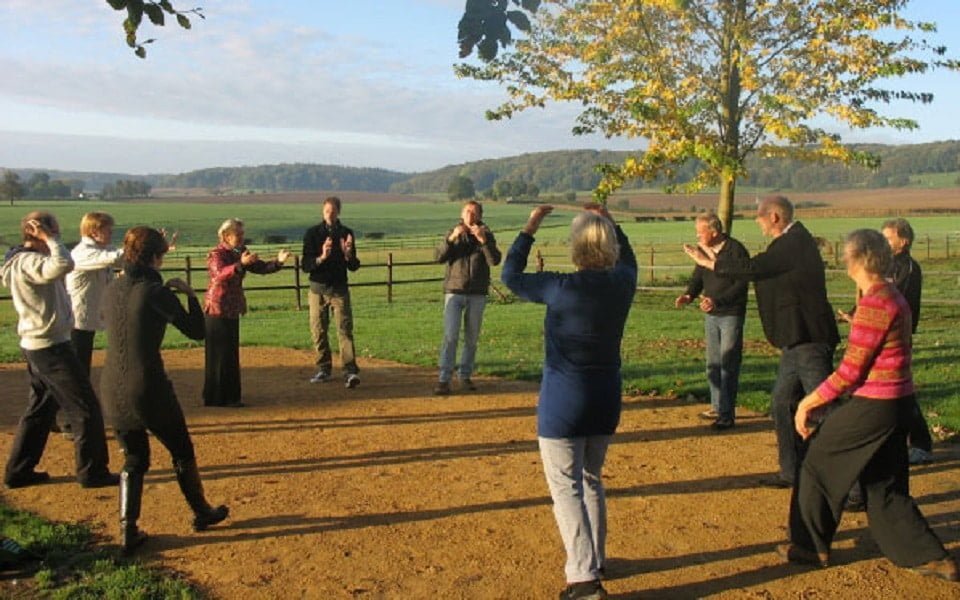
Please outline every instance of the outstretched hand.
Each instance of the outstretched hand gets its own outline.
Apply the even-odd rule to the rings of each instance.
[[[277,255],[277,262],[284,264],[289,257],[291,253],[288,249],[280,249]]]
[[[555,208],[551,205],[541,205],[536,207],[532,210],[527,223],[523,229],[524,232],[532,236],[536,233],[543,221]]]
[[[167,241],[168,247],[168,252],[176,251],[176,245],[179,235],[178,231],[169,232],[166,228],[160,228],[159,231],[163,237]]]
[[[190,297],[195,297],[195,293],[188,283],[179,278],[171,278],[165,283],[165,287],[172,289],[173,291],[183,293]]]
[[[716,259],[716,253],[709,249],[704,248],[698,245],[684,244],[683,247],[684,252],[700,266],[702,266],[713,271]]]
[[[607,208],[606,205],[598,203],[589,203],[584,206],[584,210],[598,215],[607,219],[612,222],[614,222],[614,220]]]

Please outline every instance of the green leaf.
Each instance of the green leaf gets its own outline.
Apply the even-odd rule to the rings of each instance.
[[[177,14],[176,16],[178,24],[185,29],[191,29],[191,24],[189,20],[185,15],[181,14]]]
[[[141,24],[144,7],[142,0],[129,0],[127,5],[128,19],[135,30]]]
[[[541,0],[521,0],[520,4],[523,9],[529,12],[533,13],[537,11],[541,3]]]
[[[175,10],[169,0],[160,0],[159,5],[163,10],[170,14],[175,14]]]
[[[113,9],[118,10],[124,10],[127,6],[128,0],[107,0],[107,2]]]
[[[138,46],[135,50],[135,55],[142,59],[145,59],[146,55],[146,51],[144,47],[142,46]]]
[[[144,4],[144,11],[153,25],[160,26],[164,26],[164,16],[162,8],[158,5],[154,4]]]
[[[506,16],[509,21],[518,29],[525,32],[530,31],[531,27],[531,24],[526,14],[520,11],[507,11]]]

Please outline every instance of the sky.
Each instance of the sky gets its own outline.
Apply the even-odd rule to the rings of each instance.
[[[506,98],[498,84],[457,79],[452,70],[457,61],[456,28],[465,0],[174,0],[178,9],[202,5],[206,20],[193,19],[193,29],[141,27],[140,39],[154,38],[145,61],[135,57],[124,41],[121,25],[124,16],[102,0],[1,0],[0,13],[0,167],[115,172],[138,174],[183,172],[201,168],[299,162],[382,168],[407,172],[427,171],[447,165],[532,152],[578,148],[629,150],[643,147],[642,140],[573,136],[574,108],[560,105],[522,113],[509,121],[487,122],[483,112]],[[917,119],[919,130],[838,131],[846,142],[916,143],[960,138],[960,74],[941,71],[903,82],[903,88],[934,92],[933,105],[892,104],[883,113]],[[960,56],[960,14],[955,0],[913,0],[907,17],[938,22],[937,40]]]

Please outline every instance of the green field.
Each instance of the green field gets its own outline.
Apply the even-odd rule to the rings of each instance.
[[[359,233],[358,252],[365,266],[351,276],[353,291],[358,355],[433,367],[441,331],[442,296],[440,283],[397,284],[393,289],[393,303],[387,302],[385,261],[391,253],[395,263],[432,261],[432,246],[459,215],[459,204],[446,202],[394,204],[361,203],[344,206],[343,221]],[[625,388],[630,392],[705,396],[701,315],[694,309],[674,310],[673,304],[692,267],[680,251],[680,243],[693,241],[691,222],[623,223],[635,247],[641,266],[641,285],[627,327],[623,348]],[[956,217],[923,216],[910,219],[921,238],[931,236],[931,259],[921,242],[914,253],[925,270],[924,307],[920,330],[915,340],[915,376],[929,421],[960,430],[960,382],[956,378],[955,350],[960,344],[960,327],[955,300],[960,284],[960,239],[954,238],[958,226]],[[182,231],[180,248],[167,259],[168,276],[182,275],[186,256],[193,262],[192,284],[201,290],[207,278],[202,268],[205,249],[215,244],[215,230],[222,219],[233,216],[245,219],[253,248],[267,256],[277,249],[260,243],[266,235],[287,235],[291,249],[298,254],[303,230],[318,220],[318,207],[304,204],[256,205],[157,203],[140,204],[72,203],[46,204],[59,216],[66,241],[76,239],[71,226],[84,211],[105,210],[116,216],[119,230],[139,222]],[[485,318],[478,361],[481,374],[536,380],[541,367],[543,307],[492,294]],[[254,291],[257,286],[294,285],[294,270],[289,268],[269,277],[249,277],[246,282],[251,310],[241,326],[242,344],[308,348],[310,344],[304,294],[302,311],[297,311],[294,290]],[[764,340],[754,309],[749,310],[746,327],[747,347],[741,383],[741,404],[764,410],[775,375],[776,355]],[[542,252],[548,269],[570,269],[565,243],[571,212],[551,215],[540,234],[536,248]],[[495,231],[504,251],[524,222],[531,206],[486,204],[486,220]],[[805,219],[806,226],[815,234],[835,243],[853,228],[879,226],[878,219]],[[0,301],[0,361],[18,360],[15,314],[9,301]],[[838,268],[828,271],[829,292],[835,308],[847,308],[853,304],[853,285]],[[411,266],[400,264],[394,268],[394,281],[442,277],[442,267],[435,264]],[[6,242],[12,240],[25,207],[4,207],[0,219],[0,234]],[[734,232],[754,252],[765,245],[755,226],[750,220],[737,221]],[[172,331],[166,341],[168,347],[185,347],[192,343]],[[832,243],[823,251],[829,266],[833,262]],[[383,239],[364,239],[370,232],[383,232]],[[945,258],[948,239],[952,258]]]

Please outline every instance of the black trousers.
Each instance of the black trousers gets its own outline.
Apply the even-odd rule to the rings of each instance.
[[[914,395],[914,399],[908,434],[909,446],[931,452],[933,444],[929,428],[922,411]]]
[[[884,555],[900,567],[912,567],[945,557],[947,553],[909,494],[906,434],[915,401],[912,395],[896,400],[878,400],[855,397],[835,409],[822,423],[809,444],[791,500],[790,517],[790,541],[806,550],[828,553],[840,519],[845,498],[853,483],[858,480],[864,492],[870,531]]]
[[[144,428],[131,430],[117,430],[116,433],[119,444],[124,455],[124,462],[123,471],[144,475],[149,469],[150,463],[150,447],[147,432],[152,433],[157,439],[170,453],[174,466],[195,460],[195,451],[180,407],[177,403],[171,414],[165,415],[163,423],[149,424]]]
[[[108,454],[101,408],[85,370],[78,359],[69,341],[39,350],[21,350],[27,364],[30,386],[27,409],[21,418],[6,467],[6,480],[15,479],[33,470],[39,463],[58,409],[62,409],[74,435],[76,471],[77,480],[82,484],[93,479],[103,477],[108,471]]]
[[[71,340],[76,354],[89,379],[91,368],[95,331],[73,329],[71,333]]]
[[[95,331],[73,329],[71,332],[71,342],[80,363],[89,379],[91,369],[92,355]],[[56,423],[60,430],[64,432],[69,432],[71,428],[63,411],[58,411],[56,418]]]
[[[206,339],[205,344],[205,379],[202,395],[205,406],[225,406],[241,402],[241,382],[239,358],[239,319],[222,318],[206,315],[205,320]]]

